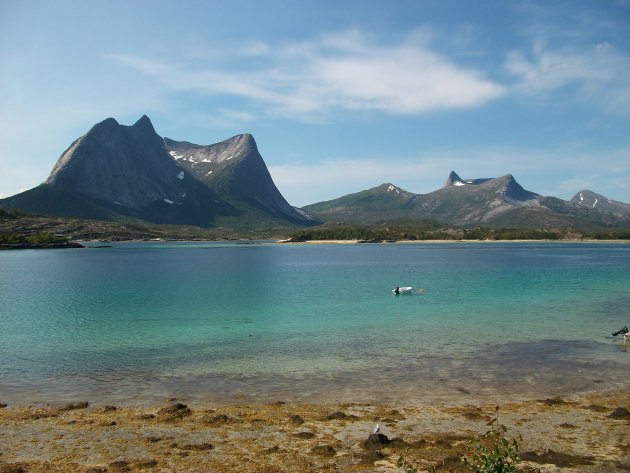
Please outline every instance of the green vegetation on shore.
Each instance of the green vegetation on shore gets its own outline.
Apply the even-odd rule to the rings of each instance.
[[[374,225],[372,226],[338,226],[316,227],[297,231],[289,236],[294,241],[329,240],[391,241],[400,241],[407,240],[416,241],[439,240],[455,241],[466,240],[492,240],[496,241],[525,240],[577,240],[586,239],[615,240],[630,239],[630,229],[614,229],[592,233],[566,228],[534,229],[528,228],[489,228],[485,227],[467,228],[447,228],[413,227],[401,225]]]
[[[56,234],[45,228],[30,228],[27,230],[19,223],[28,215],[20,210],[10,209],[6,210],[0,208],[0,248],[27,246],[38,247],[51,247],[67,245],[69,244],[68,238],[62,235]]]
[[[44,232],[36,233],[29,236],[20,235],[13,233],[8,233],[0,232],[0,244],[30,243],[35,244],[50,244],[67,243],[67,239],[63,237]]]
[[[40,233],[46,233],[59,236],[70,241],[83,240],[118,241],[161,239],[166,240],[199,241],[243,239],[274,239],[285,238],[288,233],[294,231],[296,227],[278,227],[272,226],[272,222],[267,222],[269,226],[259,228],[255,227],[245,230],[235,229],[227,226],[206,228],[182,225],[149,224],[144,222],[135,220],[115,221],[92,220],[25,213],[19,210],[0,208],[0,233],[11,239],[20,238],[29,239]]]
[[[614,228],[589,232],[570,228],[499,228],[481,227],[469,228],[443,227],[433,221],[409,222],[401,221],[367,225],[326,224],[321,226],[304,228],[273,226],[272,222],[265,228],[234,229],[228,226],[205,228],[190,226],[149,224],[134,220],[114,222],[29,214],[18,210],[0,208],[0,245],[21,243],[40,244],[57,244],[70,241],[83,240],[118,241],[161,239],[165,240],[200,241],[250,239],[282,239],[289,238],[293,241],[333,240],[388,241],[425,241],[429,240],[464,241],[488,240],[499,241],[522,240],[578,240],[585,239],[608,240],[630,240],[630,228]]]

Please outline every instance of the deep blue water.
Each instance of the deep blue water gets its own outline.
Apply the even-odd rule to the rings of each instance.
[[[0,402],[54,402],[78,399],[126,404],[157,402],[173,396],[193,401],[276,400],[407,400],[497,396],[504,398],[552,395],[630,387],[627,376],[618,374],[630,367],[630,355],[622,339],[611,337],[611,332],[630,322],[630,245],[553,243],[304,245],[197,243],[123,243],[102,249],[0,251]],[[394,296],[390,290],[396,286],[414,286],[412,295]]]

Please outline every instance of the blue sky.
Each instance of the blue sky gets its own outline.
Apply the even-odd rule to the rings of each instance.
[[[253,134],[278,188],[292,205],[302,206],[391,182],[411,192],[424,193],[440,188],[452,168],[465,178],[502,176],[511,172],[527,190],[568,199],[581,189],[591,189],[612,199],[630,202],[630,0],[567,1],[327,0],[134,1],[0,0],[0,194],[6,197],[43,183],[60,154],[92,125],[110,116],[128,126],[147,113],[160,135],[201,144],[215,143],[245,131]]]

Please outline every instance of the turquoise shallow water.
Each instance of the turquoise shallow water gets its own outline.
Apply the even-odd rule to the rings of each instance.
[[[488,397],[526,397],[629,388],[630,353],[620,340],[610,336],[612,331],[630,323],[630,246],[625,244],[509,243],[476,244],[282,245],[267,243],[125,243],[99,249],[0,252],[0,400],[11,402],[51,402],[84,399],[97,403],[131,404],[162,401],[168,397],[211,402],[294,400],[407,400]],[[390,290],[397,285],[415,287],[412,295],[394,296]]]

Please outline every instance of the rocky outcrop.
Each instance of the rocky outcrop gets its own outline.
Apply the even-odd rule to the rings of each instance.
[[[465,184],[463,180],[461,178],[455,171],[451,171],[443,187],[460,186]]]

